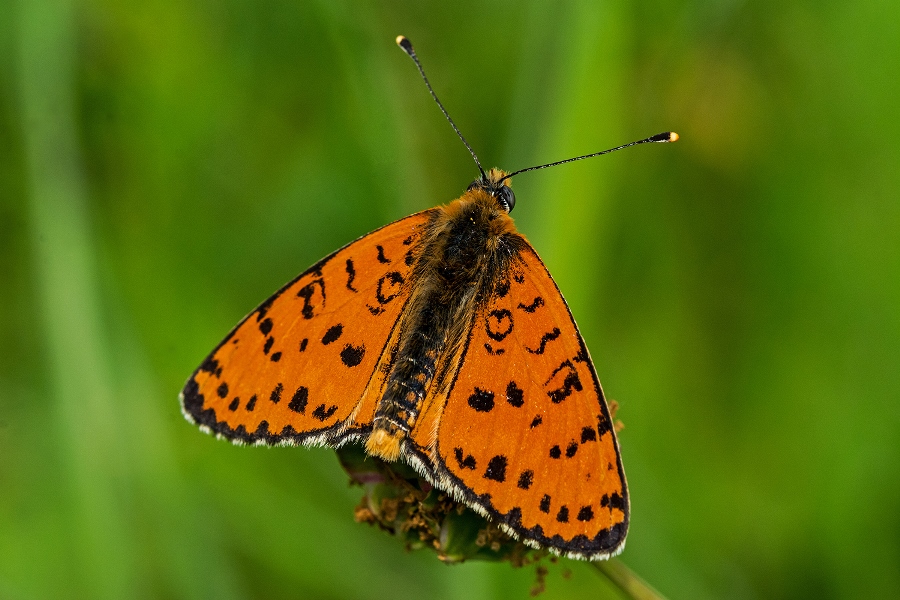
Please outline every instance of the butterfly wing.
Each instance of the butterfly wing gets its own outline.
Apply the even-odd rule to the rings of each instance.
[[[370,427],[376,401],[384,378],[383,360],[389,360],[391,352],[385,352],[397,335],[397,323],[411,291],[410,275],[416,259],[417,243],[434,212],[430,210],[409,216],[370,233],[326,257],[279,290],[243,320],[208,357],[187,382],[181,396],[184,415],[202,428],[237,443],[274,444],[335,444]]]
[[[524,539],[575,558],[604,558],[618,553],[623,546],[629,517],[626,483],[609,411],[587,350],[561,293],[537,254],[527,244],[512,264],[507,279],[497,282],[494,295],[476,317],[461,366],[438,421],[436,442],[430,451],[436,481],[475,508],[481,510]]]

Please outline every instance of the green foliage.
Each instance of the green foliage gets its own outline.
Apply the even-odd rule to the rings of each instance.
[[[411,38],[440,97],[486,166],[514,169],[603,149],[671,128],[683,137],[676,145],[652,145],[516,177],[516,221],[549,265],[580,324],[608,396],[620,402],[621,440],[634,517],[623,561],[669,598],[889,598],[900,586],[900,202],[898,5],[882,2],[391,2],[16,0],[0,3],[0,413],[0,598],[522,598],[536,580],[533,569],[480,561],[448,566],[352,519],[358,499],[331,450],[235,448],[202,434],[179,415],[176,394],[203,357],[248,310],[318,258],[380,224],[457,197],[477,173],[470,158],[432,102],[408,58],[393,43],[401,32]],[[543,599],[617,597],[588,565],[563,560],[550,568]]]

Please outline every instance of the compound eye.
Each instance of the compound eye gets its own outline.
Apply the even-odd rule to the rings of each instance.
[[[509,187],[504,185],[499,189],[498,194],[500,201],[507,213],[509,213],[513,210],[516,201],[514,193]]]

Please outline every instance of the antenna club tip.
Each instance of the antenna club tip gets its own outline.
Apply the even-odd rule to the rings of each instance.
[[[650,137],[647,141],[660,143],[673,142],[677,141],[679,139],[679,135],[674,132],[664,132]]]
[[[406,37],[402,35],[398,35],[395,40],[398,46],[400,46],[406,53],[411,55],[413,51],[412,43]]]

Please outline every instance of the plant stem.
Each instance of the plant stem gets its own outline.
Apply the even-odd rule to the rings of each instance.
[[[607,578],[630,599],[637,600],[666,600],[663,596],[639,577],[618,559],[614,558],[608,560],[589,563]]]

